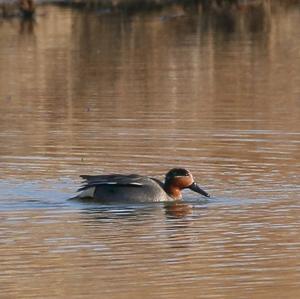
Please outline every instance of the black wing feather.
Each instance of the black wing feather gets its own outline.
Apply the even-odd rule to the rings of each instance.
[[[113,184],[116,186],[125,186],[140,187],[144,184],[143,183],[142,181],[143,177],[134,174],[130,175],[112,174],[110,175],[83,175],[79,176],[83,179],[84,179],[83,184],[78,190],[78,192],[81,191],[85,190],[89,188],[94,187],[101,185],[106,185]]]

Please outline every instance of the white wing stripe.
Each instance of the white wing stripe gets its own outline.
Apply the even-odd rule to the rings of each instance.
[[[122,185],[120,186],[124,185],[128,185],[143,186],[141,185],[143,184],[134,182],[128,183],[124,183],[116,182],[110,181],[112,182],[91,182],[91,184],[100,185]]]
[[[77,196],[80,198],[84,198],[88,197],[93,198],[94,196],[95,191],[95,187],[90,187],[92,188],[89,188],[85,190],[84,190]]]

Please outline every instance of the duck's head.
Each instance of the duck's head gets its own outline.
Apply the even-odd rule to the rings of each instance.
[[[193,176],[188,170],[181,168],[176,168],[172,169],[166,174],[165,179],[165,190],[169,196],[173,198],[174,199],[181,199],[182,197],[181,190],[187,188],[202,195],[206,197],[210,197],[210,196],[207,192],[200,188],[194,180]]]

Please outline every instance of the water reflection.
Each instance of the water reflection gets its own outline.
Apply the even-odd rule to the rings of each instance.
[[[184,217],[187,215],[192,213],[192,206],[188,204],[180,202],[177,202],[173,203],[168,203],[164,206],[167,217],[171,217],[180,218]]]
[[[31,35],[29,34],[34,34],[34,28],[36,25],[36,21],[33,19],[27,18],[20,20],[20,34],[26,34]]]
[[[161,204],[120,204],[122,203],[114,204],[110,204],[106,205],[94,203],[92,204],[81,203],[81,211],[85,217],[86,215],[88,219],[92,219],[98,221],[113,219],[118,219],[121,217],[125,217],[129,220],[133,218],[135,222],[139,217],[144,218],[142,217],[146,215],[153,212],[161,210]]]
[[[291,214],[291,207],[300,208],[296,201],[283,203],[254,204],[246,206],[225,206],[202,209],[196,207],[191,216],[164,218],[160,207],[140,209],[136,207],[128,208],[124,207],[96,208],[84,211],[66,210],[22,211],[18,215],[9,213],[0,215],[3,225],[1,255],[6,257],[6,261],[2,266],[5,275],[1,276],[2,292],[15,295],[21,289],[30,295],[33,285],[28,276],[34,273],[39,283],[34,289],[39,297],[47,293],[52,295],[63,296],[56,293],[56,288],[46,288],[46,285],[70,288],[71,294],[87,294],[91,297],[98,292],[99,284],[110,298],[117,298],[120,291],[133,294],[137,299],[141,292],[149,287],[151,294],[165,294],[166,298],[180,298],[182,286],[192,296],[198,294],[199,285],[210,297],[231,297],[235,290],[247,297],[253,294],[269,298],[282,291],[277,288],[273,289],[274,284],[287,289],[283,292],[292,297],[299,294],[297,269],[299,230],[297,212]],[[13,276],[20,278],[13,284],[5,283]],[[19,257],[11,257],[11,245],[15,247],[14,251]],[[83,279],[80,289],[72,287],[78,284],[78,278]],[[64,275],[65,279],[58,281],[55,277]],[[160,288],[152,288],[153,283]],[[15,270],[10,272],[10,266]],[[139,284],[132,282],[138,280]]]
[[[163,209],[167,218],[183,218],[186,216],[191,214],[193,210],[193,206],[184,202],[172,202],[163,204],[159,203],[142,204],[127,204],[125,205],[120,203],[118,204],[105,205],[98,203],[81,203],[83,209],[82,211],[84,215],[91,216],[96,220],[103,221],[108,221],[114,218],[124,217],[131,218],[135,221],[150,213],[161,213]]]

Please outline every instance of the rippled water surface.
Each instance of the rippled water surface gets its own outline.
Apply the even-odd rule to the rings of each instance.
[[[84,14],[77,11],[48,6],[39,7],[35,23],[21,22],[17,19],[0,20],[0,227],[0,298],[220,298],[300,298],[300,26],[300,7],[296,6],[213,14],[172,11],[132,16],[106,15],[101,12]],[[76,203],[68,201],[80,184],[79,174],[132,173],[151,175],[162,179],[165,172],[175,166],[189,167],[197,181],[214,196],[208,202],[189,192],[184,193],[185,202],[181,204],[111,205]]]

